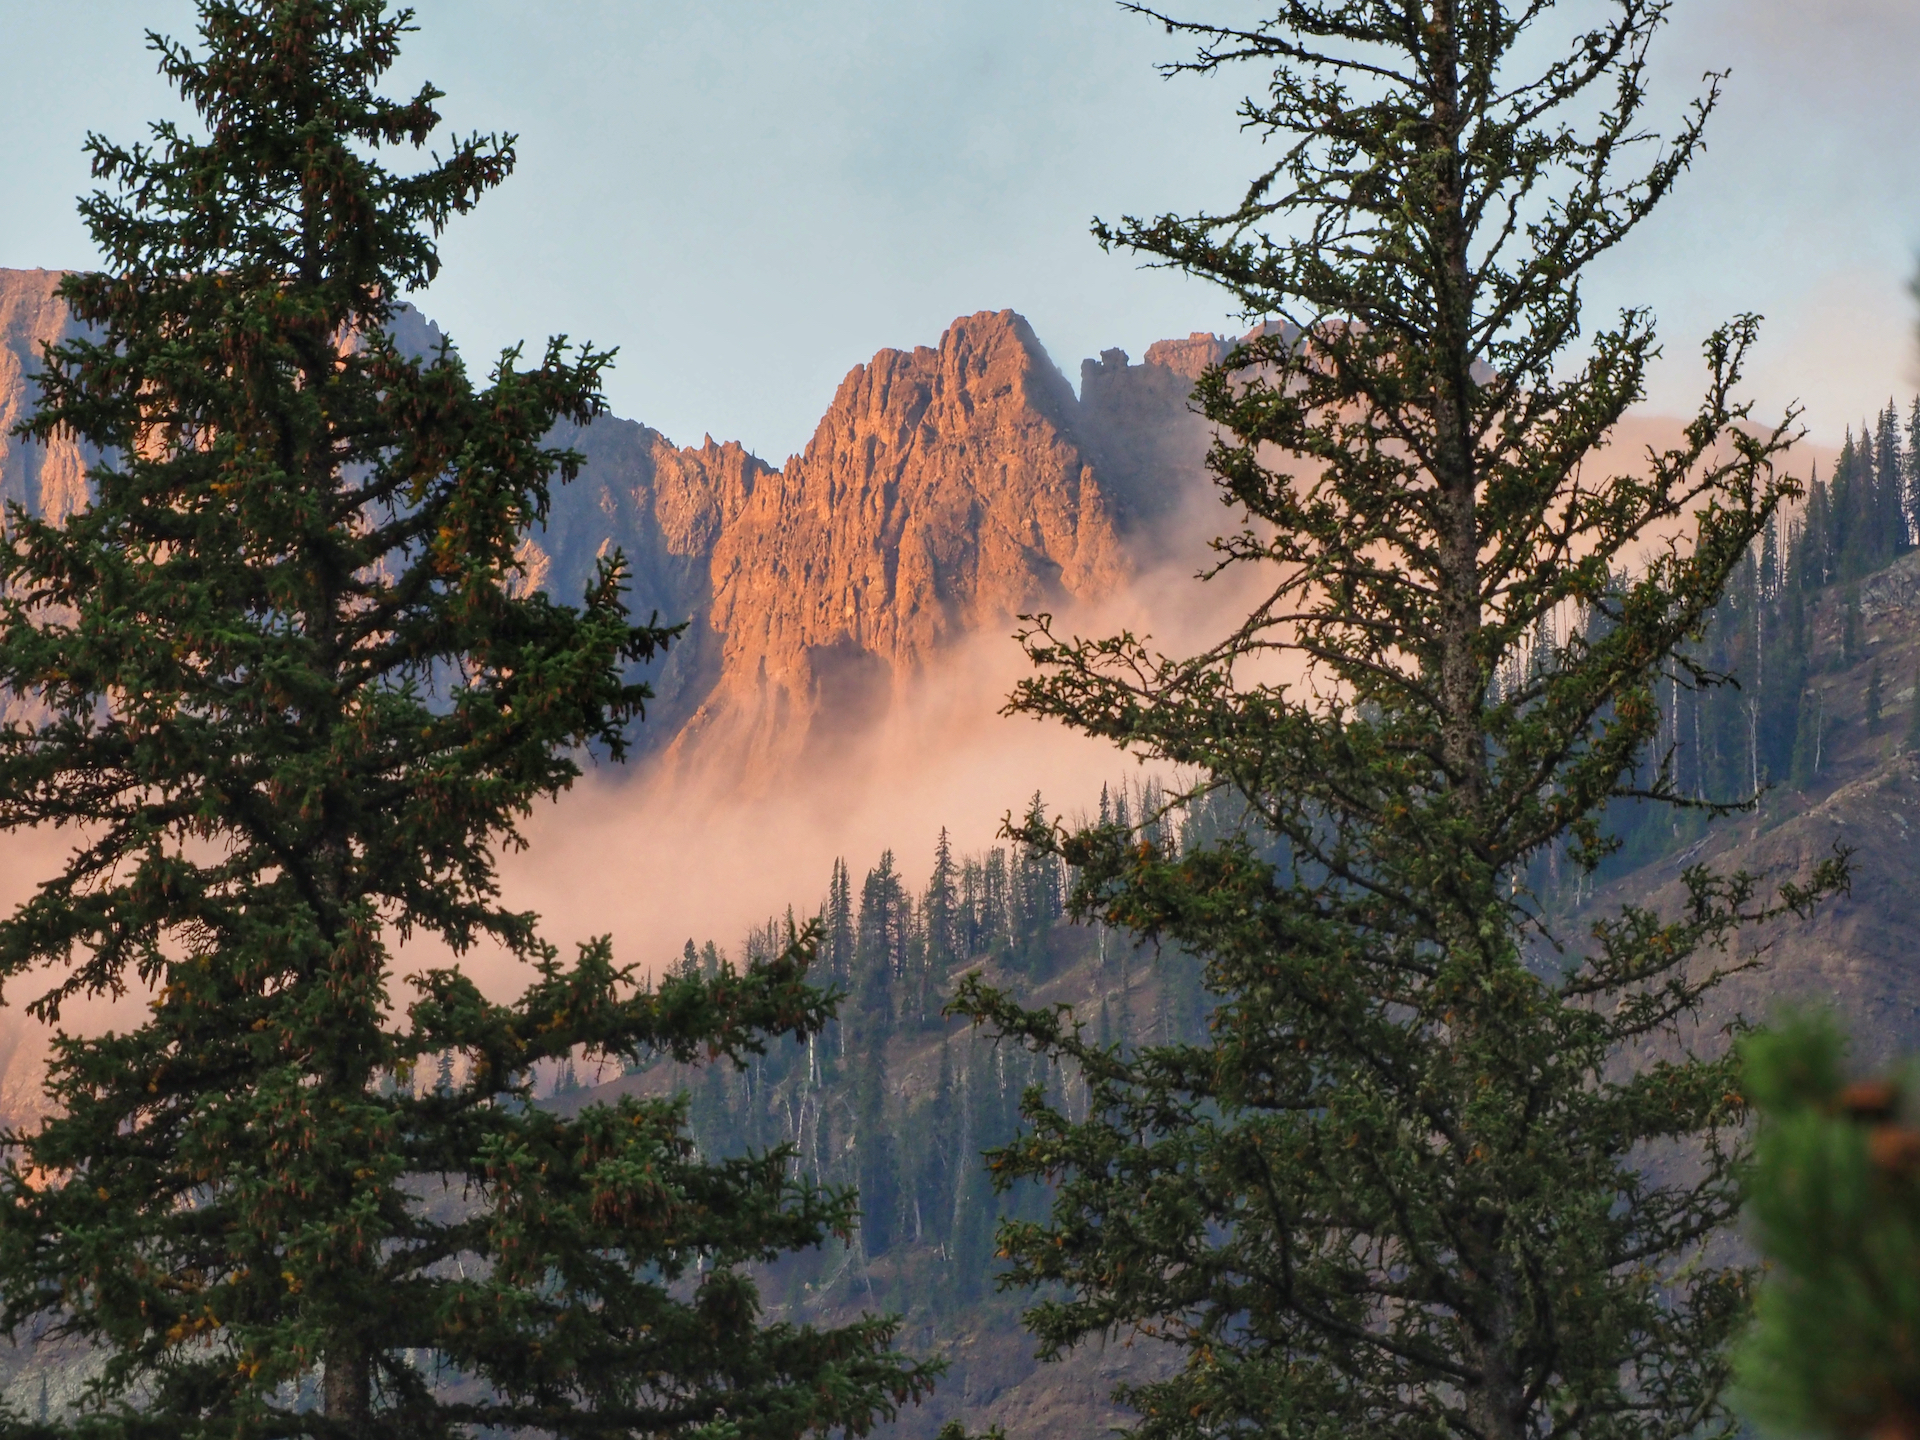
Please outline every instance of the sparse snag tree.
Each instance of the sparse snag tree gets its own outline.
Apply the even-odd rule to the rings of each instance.
[[[584,746],[619,757],[648,692],[622,676],[672,637],[627,616],[617,555],[573,608],[530,590],[514,554],[582,457],[544,444],[555,422],[598,415],[606,353],[554,343],[530,366],[509,350],[480,387],[451,350],[410,358],[387,337],[396,299],[435,277],[438,232],[511,171],[511,139],[475,135],[415,175],[387,170],[381,152],[422,147],[439,124],[432,88],[398,101],[377,93],[411,18],[375,0],[203,0],[198,51],[153,36],[161,69],[201,116],[202,135],[160,124],[144,147],[89,139],[96,174],[114,187],[82,204],[104,262],[60,289],[87,334],[48,352],[33,437],[72,433],[96,448],[92,505],[58,526],[13,509],[0,562],[0,685],[24,704],[0,736],[0,825],[65,828],[78,838],[64,869],[0,924],[0,974],[56,976],[31,1009],[52,1023],[76,997],[149,992],[151,1009],[130,1031],[57,1041],[49,1083],[55,1118],[9,1135],[0,1185],[0,1292],[6,1326],[72,1338],[99,1358],[79,1413],[15,1433],[173,1437],[550,1435],[790,1437],[867,1427],[928,1387],[934,1369],[890,1353],[893,1322],[869,1318],[829,1331],[765,1321],[748,1266],[853,1227],[855,1199],[793,1177],[783,1151],[712,1163],[693,1152],[681,1102],[627,1099],[566,1118],[531,1104],[532,1068],[577,1056],[742,1057],[782,1032],[807,1037],[830,1020],[833,997],[806,984],[810,932],[764,963],[642,987],[596,942],[563,966],[528,915],[502,905],[494,863],[533,804],[571,784]],[[520,1002],[491,1003],[457,967],[426,971],[402,1014],[389,937],[442,941],[457,955],[484,941],[531,966]]]
[[[1718,76],[1665,142],[1642,137],[1648,49],[1668,10],[1663,0],[1286,0],[1270,22],[1243,28],[1145,13],[1199,46],[1174,72],[1271,71],[1241,115],[1278,153],[1230,212],[1097,225],[1098,239],[1224,286],[1266,329],[1202,378],[1196,402],[1219,431],[1209,462],[1242,527],[1216,542],[1219,567],[1265,571],[1264,600],[1209,650],[1169,659],[1134,636],[1062,638],[1042,616],[1026,638],[1036,668],[1010,706],[1114,741],[1245,799],[1247,833],[1174,856],[1113,825],[1054,839],[1077,869],[1075,911],[1201,956],[1214,1007],[1210,1042],[1121,1052],[1092,1044],[1068,1015],[1028,1011],[972,979],[958,1008],[1083,1072],[1090,1097],[1079,1121],[1030,1093],[1027,1135],[993,1159],[999,1180],[1047,1176],[1059,1185],[1049,1220],[1003,1228],[1010,1284],[1048,1287],[1027,1320],[1050,1356],[1090,1337],[1144,1328],[1185,1352],[1176,1374],[1121,1388],[1147,1437],[1238,1434],[1532,1440],[1725,1432],[1723,1343],[1745,1315],[1747,1276],[1706,1249],[1733,1213],[1740,1090],[1723,1037],[1696,1024],[1704,997],[1743,961],[1735,932],[1843,882],[1839,863],[1770,895],[1754,877],[1691,870],[1678,914],[1626,909],[1564,946],[1523,889],[1527,864],[1554,846],[1589,868],[1607,851],[1605,808],[1623,795],[1683,805],[1660,755],[1656,686],[1716,684],[1683,651],[1795,481],[1776,470],[1796,425],[1758,426],[1735,394],[1757,321],[1741,317],[1706,342],[1707,392],[1696,418],[1637,475],[1605,472],[1595,454],[1641,392],[1655,337],[1644,312],[1583,332],[1580,277],[1656,207],[1699,150]],[[1663,1150],[1688,1152],[1694,1168],[1642,1168]],[[1546,634],[1566,637],[1515,665]]]

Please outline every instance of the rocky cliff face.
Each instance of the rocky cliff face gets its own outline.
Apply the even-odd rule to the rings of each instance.
[[[731,444],[677,450],[658,433],[626,421],[604,421],[566,437],[590,458],[582,479],[556,500],[553,522],[529,552],[540,581],[563,597],[579,592],[598,556],[617,544],[634,567],[634,607],[692,623],[653,681],[660,694],[648,731],[678,765],[708,768],[749,789],[773,783],[787,767],[842,744],[884,714],[901,685],[964,636],[1009,626],[1017,614],[1109,594],[1152,552],[1156,525],[1201,483],[1207,431],[1186,409],[1194,375],[1228,343],[1207,335],[1158,347],[1138,366],[1117,350],[1083,366],[1083,395],[1077,399],[1023,318],[1008,310],[958,319],[935,348],[883,351],[848,374],[806,450],[776,470]]]
[[[831,743],[884,711],[895,684],[965,635],[1006,623],[1020,613],[1109,592],[1128,572],[1120,510],[1076,427],[1076,400],[1020,316],[1001,311],[957,321],[935,349],[882,352],[847,376],[805,453],[762,478],[712,551],[710,623],[721,645],[717,682],[675,747],[736,752],[760,775],[809,748]]]
[[[1141,365],[1115,349],[1084,365],[1077,398],[1022,317],[1005,310],[958,319],[935,347],[883,351],[850,372],[805,451],[776,469],[732,443],[680,448],[643,424],[612,418],[555,435],[589,457],[581,479],[556,496],[549,526],[526,546],[529,579],[566,600],[582,592],[599,557],[618,547],[629,560],[634,608],[689,628],[650,677],[658,696],[641,738],[682,766],[713,770],[748,788],[774,783],[786,766],[845,740],[885,713],[900,685],[966,635],[1009,626],[1018,613],[1107,595],[1152,551],[1164,520],[1201,482],[1206,428],[1186,407],[1193,380],[1229,343],[1209,334],[1154,345]],[[52,294],[56,272],[0,272],[0,417],[9,425],[29,410],[40,343],[65,335],[69,321]],[[44,448],[0,438],[0,493],[43,513],[64,514],[85,501],[84,463],[70,441]],[[432,325],[410,310],[395,321],[402,347],[423,352],[439,341]]]
[[[85,460],[79,446],[72,439],[56,438],[48,447],[28,443],[10,435],[14,426],[30,414],[37,400],[37,388],[29,378],[41,368],[41,346],[67,338],[75,329],[64,307],[53,294],[61,272],[0,270],[0,501],[19,503],[30,510],[60,519],[86,502]]]

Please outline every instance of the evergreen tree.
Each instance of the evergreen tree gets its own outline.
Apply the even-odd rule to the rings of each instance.
[[[1003,959],[1010,957],[1013,943],[1013,929],[1010,881],[1006,850],[1001,847],[992,847],[981,868],[981,941],[975,953],[991,953]]]
[[[1828,530],[1825,547],[1831,558],[1835,578],[1862,574],[1866,566],[1865,553],[1871,507],[1872,456],[1870,439],[1863,424],[1860,438],[1848,427],[1829,487]]]
[[[847,984],[852,978],[855,950],[854,913],[848,867],[844,858],[836,858],[833,864],[828,898],[824,914],[824,944],[828,972],[838,983]]]
[[[1906,520],[1906,475],[1908,463],[1902,442],[1902,428],[1896,405],[1890,397],[1877,422],[1875,450],[1875,569],[1909,548],[1909,537]]]
[[[983,918],[984,906],[985,876],[983,864],[977,857],[969,856],[961,862],[959,887],[960,926],[962,941],[962,953],[969,958],[982,952],[985,947]]]
[[[1910,411],[1906,429],[1904,453],[1905,469],[1903,484],[1904,508],[1909,534],[1916,543],[1920,543],[1920,394],[1916,394]]]
[[[885,1016],[885,1026],[892,1026],[894,983],[904,974],[911,919],[907,894],[896,869],[894,855],[889,848],[866,878],[862,887],[855,952],[855,996],[862,1016]]]
[[[857,1186],[861,1197],[861,1236],[869,1257],[885,1253],[894,1242],[901,1182],[898,1149],[888,1113],[887,1049],[896,1024],[896,996],[908,939],[908,901],[895,866],[893,852],[888,849],[864,880],[859,908],[854,983],[847,1035],[849,1063],[854,1080],[853,1115]]]
[[[893,1322],[867,1319],[831,1332],[763,1322],[748,1266],[851,1226],[854,1197],[794,1179],[782,1152],[709,1165],[692,1154],[681,1103],[630,1099],[565,1118],[532,1105],[532,1075],[575,1057],[749,1056],[775,1031],[807,1036],[827,1020],[829,999],[805,985],[810,939],[743,973],[643,988],[597,943],[567,966],[498,895],[493,860],[533,804],[566,788],[587,745],[618,758],[647,692],[621,676],[671,637],[626,616],[615,556],[574,609],[529,590],[515,551],[581,457],[542,445],[554,424],[598,415],[605,353],[551,344],[531,367],[509,350],[479,387],[450,349],[412,359],[386,338],[396,299],[435,277],[437,233],[511,170],[511,140],[476,135],[414,175],[385,169],[383,154],[424,145],[439,123],[431,87],[400,101],[376,93],[409,25],[378,0],[202,0],[199,49],[153,37],[162,70],[204,121],[204,136],[162,122],[146,147],[89,137],[95,172],[116,188],[82,204],[106,268],[61,284],[83,335],[48,351],[31,436],[75,435],[95,452],[92,505],[56,527],[13,509],[0,559],[0,686],[27,703],[0,735],[0,823],[86,828],[66,867],[0,925],[0,972],[55,971],[33,1010],[51,1022],[74,997],[148,987],[153,1002],[129,1031],[55,1041],[46,1122],[8,1135],[0,1188],[0,1292],[8,1328],[66,1338],[101,1355],[73,1432],[95,1437],[805,1434],[866,1427],[927,1387],[931,1371],[888,1353]],[[458,954],[483,940],[533,965],[520,1002],[492,1004],[454,967],[413,976],[417,998],[396,1018],[390,935],[435,937]],[[426,1094],[410,1078],[438,1056],[446,1066]]]
[[[1652,211],[1697,151],[1714,92],[1639,173],[1620,173],[1640,133],[1648,49],[1666,6],[1627,0],[1570,14],[1553,5],[1287,0],[1268,23],[1234,28],[1154,16],[1202,46],[1183,70],[1272,67],[1241,113],[1277,152],[1231,212],[1100,226],[1101,239],[1224,285],[1246,313],[1275,318],[1200,380],[1197,402],[1219,437],[1209,461],[1241,523],[1218,546],[1224,566],[1262,566],[1265,603],[1206,653],[1165,659],[1132,638],[1061,640],[1043,617],[1026,637],[1038,668],[1013,704],[1197,774],[1195,789],[1231,788],[1291,854],[1282,866],[1245,838],[1179,854],[1112,826],[1071,836],[1076,910],[1200,956],[1214,1004],[1207,1039],[1120,1054],[1092,1046],[1069,1016],[1026,1009],[970,976],[955,1001],[964,1012],[1081,1071],[1090,1093],[1082,1120],[1030,1089],[1024,1137],[994,1155],[996,1178],[1057,1180],[1050,1217],[1002,1227],[1011,1283],[1048,1288],[1026,1314],[1046,1356],[1114,1329],[1147,1328],[1185,1350],[1182,1370],[1124,1388],[1144,1436],[1613,1437],[1725,1433],[1723,1345],[1744,1317],[1745,1276],[1698,1254],[1735,1210],[1732,1152],[1740,1120],[1732,1058],[1694,1051],[1688,1016],[1735,960],[1714,957],[1741,924],[1778,910],[1751,878],[1691,869],[1677,918],[1633,910],[1595,924],[1590,945],[1564,953],[1542,931],[1521,880],[1554,844],[1584,868],[1605,854],[1604,808],[1623,797],[1684,804],[1665,765],[1660,691],[1714,681],[1687,653],[1751,544],[1798,485],[1775,469],[1794,429],[1757,427],[1734,394],[1756,327],[1744,318],[1711,338],[1707,398],[1682,437],[1639,477],[1600,478],[1593,454],[1640,395],[1654,339],[1641,311],[1597,332],[1582,328],[1578,277]],[[1549,616],[1583,620],[1508,689],[1494,681]],[[1683,1144],[1698,1163],[1683,1173],[1648,1174],[1646,1154]],[[1832,866],[1777,902],[1799,908],[1840,876]],[[1306,681],[1275,679],[1276,653],[1306,665]],[[1686,545],[1643,544],[1690,520]]]
[[[1793,569],[1802,589],[1808,591],[1819,589],[1835,577],[1837,560],[1833,547],[1835,506],[1831,503],[1827,485],[1820,479],[1816,467],[1808,492],[1804,518],[1799,523],[1799,545],[1795,547]]]
[[[934,865],[919,907],[918,941],[920,958],[914,991],[915,1018],[921,1026],[936,1024],[951,970],[965,957],[959,886],[960,870],[955,863],[948,831],[942,826],[936,842]]]
[[[1845,1082],[1843,1046],[1831,1023],[1803,1017],[1746,1041],[1746,1088],[1763,1115],[1749,1179],[1749,1214],[1770,1270],[1759,1291],[1756,1323],[1739,1348],[1740,1400],[1769,1433],[1850,1440],[1856,1437],[1910,1435],[1920,1428],[1920,1360],[1910,1340],[1920,1322],[1920,1130],[1913,1129],[1912,1075]]]
[[[961,957],[960,910],[957,882],[959,872],[954,862],[949,834],[944,826],[940,829],[936,845],[934,868],[929,879],[923,902],[929,959],[936,983],[943,983],[950,966]]]
[[[1920,754],[1920,670],[1916,670],[1907,731],[1905,737],[1906,748],[1909,753]]]
[[[1063,878],[1055,846],[1021,840],[1016,844],[1011,885],[1011,930],[1014,950],[1020,964],[1036,972],[1045,970],[1048,935],[1063,912]],[[1025,814],[1020,833],[1028,835],[1046,832],[1051,828],[1042,797],[1036,790]]]

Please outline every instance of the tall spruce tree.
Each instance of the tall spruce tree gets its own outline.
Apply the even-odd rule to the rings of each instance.
[[[1745,1315],[1746,1277],[1702,1250],[1735,1210],[1730,1159],[1742,1113],[1733,1059],[1691,1019],[1739,958],[1737,929],[1841,881],[1839,865],[1769,897],[1752,877],[1690,869],[1679,914],[1628,909],[1562,949],[1521,885],[1529,861],[1556,845],[1581,868],[1605,855],[1604,807],[1623,796],[1684,804],[1662,754],[1660,692],[1715,680],[1684,656],[1741,559],[1797,484],[1775,470],[1795,425],[1757,426],[1735,392],[1757,322],[1743,317],[1710,338],[1705,403],[1677,440],[1632,475],[1607,474],[1593,454],[1640,395],[1656,341],[1644,312],[1583,331],[1580,276],[1654,210],[1698,151],[1718,80],[1662,146],[1641,138],[1649,48],[1669,8],[1660,1],[1283,0],[1270,22],[1235,28],[1146,13],[1200,46],[1175,72],[1271,71],[1241,114],[1279,153],[1230,212],[1097,225],[1100,240],[1223,285],[1265,327],[1201,380],[1196,398],[1220,437],[1209,462],[1244,526],[1216,543],[1222,567],[1261,568],[1267,599],[1210,650],[1168,659],[1134,636],[1063,640],[1042,616],[1026,638],[1038,669],[1012,704],[1199,773],[1197,788],[1237,791],[1255,825],[1179,856],[1112,825],[1071,836],[1075,910],[1201,956],[1213,1012],[1203,1042],[1099,1049],[1067,1015],[1026,1010],[971,976],[956,1003],[977,1020],[1081,1069],[1088,1086],[1080,1121],[1029,1091],[1024,1136],[993,1159],[1001,1183],[1046,1175],[1059,1184],[1049,1218],[1002,1228],[1012,1283],[1051,1289],[1026,1314],[1047,1356],[1111,1331],[1149,1330],[1185,1352],[1175,1374],[1122,1387],[1143,1436],[1614,1437],[1725,1433],[1723,1343]],[[1540,665],[1514,663],[1550,620],[1560,631]],[[1691,1163],[1646,1171],[1646,1157],[1676,1149]]]
[[[1877,540],[1877,562],[1882,565],[1907,549],[1909,544],[1905,505],[1905,481],[1908,464],[1902,441],[1902,429],[1896,404],[1890,397],[1877,422],[1875,486],[1875,529]]]
[[[1904,462],[1905,468],[1902,483],[1902,510],[1912,542],[1920,545],[1920,393],[1914,398],[1905,430]]]
[[[199,114],[204,134],[160,123],[146,146],[89,138],[95,172],[113,187],[82,204],[104,264],[60,287],[85,336],[48,351],[34,437],[71,433],[96,449],[92,505],[58,526],[12,510],[0,563],[0,683],[25,709],[0,735],[0,824],[68,828],[78,838],[64,869],[0,925],[0,971],[56,976],[32,1008],[50,1022],[76,997],[148,990],[151,1008],[130,1031],[57,1039],[49,1078],[55,1118],[9,1135],[0,1186],[0,1296],[11,1331],[31,1324],[97,1353],[80,1415],[33,1432],[115,1436],[798,1435],[863,1428],[927,1386],[930,1371],[889,1353],[892,1325],[870,1319],[833,1332],[763,1322],[748,1266],[855,1224],[854,1198],[794,1179],[782,1152],[706,1164],[691,1149],[682,1102],[625,1100],[565,1118],[532,1105],[532,1069],[585,1056],[747,1056],[774,1033],[811,1034],[829,1018],[831,998],[805,984],[811,937],[740,973],[682,974],[648,990],[596,943],[563,966],[527,916],[500,904],[493,859],[533,803],[568,786],[584,746],[618,757],[647,692],[621,676],[671,637],[626,615],[616,557],[573,609],[529,590],[515,550],[582,457],[542,445],[553,424],[599,414],[605,353],[553,343],[531,366],[510,350],[482,388],[449,349],[413,359],[387,338],[397,298],[435,277],[437,234],[512,169],[512,140],[475,135],[414,175],[385,169],[382,152],[423,146],[439,122],[433,88],[397,101],[375,91],[409,24],[377,0],[203,0],[198,50],[152,36],[162,70]],[[519,1003],[492,1004],[457,967],[426,970],[401,1016],[391,936],[494,946],[532,965]]]

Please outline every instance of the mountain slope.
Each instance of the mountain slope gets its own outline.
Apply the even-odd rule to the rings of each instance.
[[[649,427],[613,416],[554,435],[588,457],[581,479],[556,493],[549,525],[526,545],[529,578],[564,599],[579,595],[600,557],[618,547],[629,560],[634,608],[689,628],[650,677],[659,695],[640,745],[670,752],[678,766],[725,774],[735,788],[766,788],[796,759],[844,741],[885,712],[898,686],[968,634],[1005,626],[1022,611],[1111,594],[1152,550],[1168,516],[1202,485],[1206,427],[1186,407],[1194,376],[1230,343],[1210,334],[1157,344],[1139,366],[1115,350],[1083,366],[1084,399],[1076,397],[1022,317],[1005,310],[959,318],[934,348],[883,350],[848,374],[805,451],[777,469],[730,442],[680,448]],[[0,420],[9,425],[29,411],[40,344],[68,333],[52,271],[0,271]],[[84,463],[71,441],[45,449],[0,437],[0,493],[44,514],[64,514],[85,501]],[[394,326],[403,349],[426,354],[441,337],[417,311],[403,309]]]
[[[1837,583],[1816,594],[1809,607],[1810,652],[1815,664],[1807,686],[1822,722],[1818,768],[1802,789],[1783,782],[1769,792],[1755,813],[1719,821],[1697,842],[1629,873],[1602,889],[1565,928],[1577,934],[1582,918],[1634,902],[1673,913],[1683,897],[1682,871],[1698,863],[1724,873],[1744,870],[1764,878],[1769,886],[1804,877],[1838,846],[1851,852],[1852,890],[1825,903],[1808,920],[1786,919],[1742,940],[1742,954],[1759,962],[1716,994],[1705,1020],[1715,1026],[1738,1015],[1758,1023],[1788,1004],[1832,1005],[1848,1023],[1862,1057],[1875,1060],[1920,1049],[1920,730],[1916,723],[1916,678],[1920,676],[1920,550],[1857,582],[1863,636],[1855,659],[1845,659],[1847,588]],[[1869,718],[1869,694],[1878,670],[1883,713],[1877,726]]]

